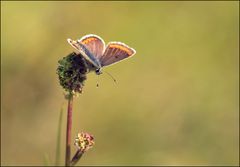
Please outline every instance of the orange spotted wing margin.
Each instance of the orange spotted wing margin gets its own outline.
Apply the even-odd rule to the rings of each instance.
[[[82,37],[82,38],[77,41],[80,42],[85,45],[92,54],[98,59],[103,55],[105,47],[105,43],[103,39],[102,38],[98,36],[93,34],[88,34],[90,35],[86,35]]]
[[[137,52],[132,48],[131,48],[125,44],[120,42],[109,42],[102,57],[100,57],[101,67],[111,65],[118,62],[122,60],[130,57],[134,55]]]

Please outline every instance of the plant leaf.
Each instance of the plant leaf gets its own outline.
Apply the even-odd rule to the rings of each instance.
[[[50,164],[50,160],[49,155],[50,154],[46,153],[44,155],[44,166],[52,166]]]
[[[55,165],[58,166],[60,165],[60,161],[61,149],[61,139],[62,125],[62,121],[63,109],[63,105],[62,105],[59,117],[58,128],[57,135],[57,139],[56,154]]]

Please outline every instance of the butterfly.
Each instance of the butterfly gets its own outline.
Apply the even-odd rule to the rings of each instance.
[[[82,37],[81,39],[77,40],[67,39],[68,43],[74,48],[87,60],[88,64],[90,64],[89,69],[90,71],[94,70],[97,75],[100,75],[102,73],[101,70],[103,67],[111,65],[125,59],[133,56],[136,52],[134,49],[123,43],[119,42],[109,42],[106,47],[103,39],[98,36],[93,34],[89,34]]]

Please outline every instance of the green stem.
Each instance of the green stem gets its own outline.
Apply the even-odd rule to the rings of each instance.
[[[66,138],[66,153],[65,162],[65,166],[70,166],[71,161],[70,156],[71,158],[71,137],[72,121],[72,109],[73,101],[73,97],[72,93],[69,93],[68,102],[67,118],[67,123]]]

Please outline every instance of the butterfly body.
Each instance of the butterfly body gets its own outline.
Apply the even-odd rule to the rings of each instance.
[[[102,74],[101,70],[102,68],[101,67],[97,67],[95,66],[90,62],[85,59],[84,56],[83,56],[80,54],[78,55],[82,56],[86,61],[85,62],[87,66],[88,72],[92,72],[93,71],[98,75]]]
[[[101,72],[102,67],[108,66],[130,57],[134,55],[137,52],[132,48],[131,48],[125,44],[120,42],[109,42],[107,46],[105,48],[105,44],[104,42],[100,37],[96,35],[90,34],[91,35],[86,35],[77,41],[70,39],[67,40],[70,45],[78,51],[83,58],[87,60],[86,62],[90,71],[95,71],[96,74],[99,75],[103,72]]]

